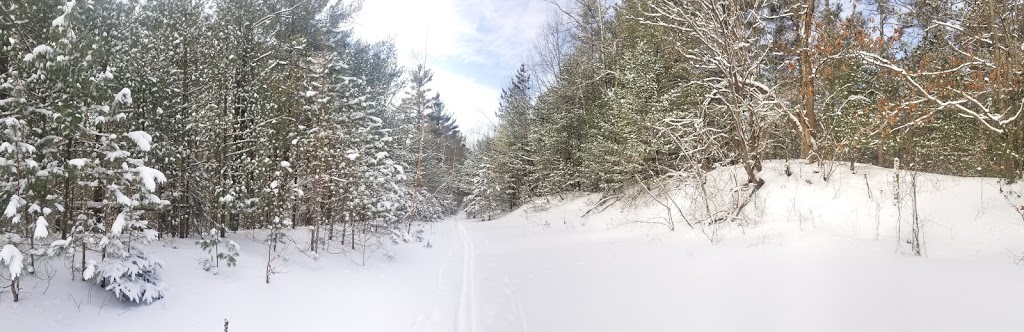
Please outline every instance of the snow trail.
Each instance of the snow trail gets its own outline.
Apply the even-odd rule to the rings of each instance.
[[[456,325],[457,331],[464,332],[471,332],[475,331],[476,320],[474,316],[473,309],[475,298],[473,282],[475,275],[475,254],[472,242],[470,239],[464,226],[465,220],[461,221],[456,218],[455,222],[459,231],[460,237],[463,243],[463,279],[459,297],[458,314]]]

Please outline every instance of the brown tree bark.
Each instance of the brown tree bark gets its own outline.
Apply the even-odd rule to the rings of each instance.
[[[799,31],[800,94],[802,99],[801,112],[798,120],[801,127],[801,157],[812,163],[819,159],[815,151],[817,147],[818,125],[815,109],[815,94],[813,54],[810,49],[814,26],[816,4],[818,0],[806,0],[805,10],[802,16]]]

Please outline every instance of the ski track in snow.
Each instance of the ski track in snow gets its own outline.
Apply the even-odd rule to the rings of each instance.
[[[457,320],[457,331],[469,332],[482,331],[491,331],[495,328],[510,331],[529,331],[525,309],[514,282],[514,276],[504,272],[500,277],[494,273],[508,267],[503,264],[495,265],[488,255],[484,255],[484,263],[482,274],[478,267],[481,257],[473,241],[474,236],[479,237],[480,241],[487,247],[493,234],[475,234],[466,227],[473,220],[455,220],[461,238],[463,242],[464,263],[462,288],[459,297],[459,308]],[[484,303],[478,303],[478,291],[484,291],[485,298]],[[480,327],[481,316],[484,326]]]
[[[461,221],[456,218],[455,222],[458,228],[460,237],[463,243],[463,278],[460,292],[458,310],[458,318],[456,323],[457,331],[464,332],[474,332],[476,323],[473,311],[475,297],[473,283],[475,276],[475,254],[472,242],[468,235],[464,225],[465,221]]]

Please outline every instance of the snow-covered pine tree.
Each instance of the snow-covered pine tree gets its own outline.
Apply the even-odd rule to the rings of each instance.
[[[346,119],[343,128],[345,136],[349,138],[343,147],[346,160],[346,171],[345,202],[341,210],[347,229],[351,229],[349,246],[356,249],[356,231],[360,232],[363,237],[359,244],[365,247],[378,245],[382,237],[395,234],[402,238],[409,238],[405,222],[412,196],[411,186],[406,185],[410,175],[406,172],[407,168],[399,160],[404,142],[393,138],[384,118],[383,110],[390,106],[389,96],[394,90],[401,73],[395,65],[395,59],[392,47],[383,43],[374,45],[356,42],[349,44],[350,48],[338,50],[336,57],[341,61],[334,68],[334,77],[341,80],[336,92],[338,96],[335,109]]]
[[[533,108],[530,92],[531,79],[524,64],[519,68],[511,82],[502,92],[497,114],[499,125],[495,134],[492,150],[489,158],[491,170],[498,175],[496,185],[503,194],[499,202],[494,202],[505,210],[509,211],[525,203],[535,190],[529,180],[532,176],[534,165],[531,155],[532,151],[529,141],[533,119]]]
[[[172,207],[160,212],[158,228],[163,235],[182,237],[204,232],[211,227],[224,227],[215,222],[215,186],[210,186],[217,178],[216,171],[209,162],[219,143],[217,119],[209,106],[215,94],[214,82],[220,73],[211,70],[210,61],[219,57],[215,54],[217,39],[208,37],[212,18],[206,9],[209,4],[207,0],[150,0],[138,3],[135,18],[129,22],[133,38],[128,39],[131,56],[125,58],[120,66],[126,86],[131,89],[136,110],[128,120],[136,122],[159,142],[150,153],[150,165],[165,172],[169,181],[163,186],[162,197],[172,202]]]
[[[260,239],[266,247],[267,254],[265,282],[269,284],[272,276],[278,272],[277,265],[285,256],[285,247],[289,244],[288,235],[285,230],[292,227],[294,222],[294,209],[296,202],[304,195],[301,189],[294,181],[294,170],[290,162],[281,161],[276,169],[267,171],[271,173],[270,182],[260,192],[255,201],[258,208],[252,212],[254,216],[265,218],[263,223],[259,228],[266,229],[266,234]]]
[[[133,111],[131,91],[120,85],[116,76],[118,57],[126,55],[124,18],[133,14],[134,7],[121,1],[96,1],[88,3],[65,2],[60,13],[52,18],[48,34],[25,60],[37,68],[24,87],[36,99],[29,100],[36,111],[49,116],[51,127],[47,128],[45,138],[48,173],[69,176],[65,193],[83,193],[79,198],[65,194],[64,202],[84,205],[67,235],[82,248],[83,275],[92,277],[122,300],[149,303],[164,296],[159,277],[160,262],[149,257],[138,247],[155,238],[156,233],[148,228],[148,223],[143,217],[144,211],[158,208],[166,203],[155,195],[158,183],[166,179],[161,172],[146,166],[144,154],[152,146],[152,138],[147,132],[132,130],[133,125],[125,121]],[[99,263],[87,264],[90,249],[97,257]]]
[[[53,114],[51,94],[55,90],[43,86],[57,81],[49,80],[47,75],[60,70],[48,65],[61,60],[48,57],[53,50],[51,45],[37,43],[55,37],[51,28],[54,21],[65,9],[60,3],[48,1],[32,2],[15,1],[0,4],[1,24],[0,41],[0,168],[0,195],[4,200],[4,216],[0,222],[0,245],[12,245],[27,257],[25,272],[34,274],[36,260],[46,256],[48,245],[45,241],[53,224],[65,222],[60,218],[63,207],[60,197],[54,194],[52,187],[62,183],[59,169],[50,157],[55,147],[54,136],[49,136]]]
[[[240,255],[240,249],[238,244],[229,239],[220,238],[220,229],[213,228],[208,233],[209,238],[200,240],[195,243],[211,256],[200,260],[200,264],[205,271],[210,271],[215,274],[219,273],[220,262],[223,260],[228,267],[234,267],[237,263],[237,259]]]
[[[431,92],[428,86],[433,78],[433,73],[421,64],[410,72],[409,87],[394,116],[397,125],[395,131],[399,140],[405,144],[399,149],[404,152],[399,157],[408,170],[408,185],[411,189],[412,195],[412,201],[406,217],[407,231],[411,229],[413,221],[422,219],[428,220],[432,217],[429,212],[433,208],[429,205],[434,202],[433,197],[425,185],[428,179],[425,179],[424,162],[429,156],[428,144],[429,126],[427,117],[439,97],[431,96]]]
[[[5,222],[0,223],[0,235],[7,233],[6,241],[1,241],[0,245],[13,245],[29,256],[27,273],[34,273],[35,259],[46,255],[45,246],[40,246],[42,240],[49,236],[49,219],[57,205],[54,198],[49,193],[49,187],[53,178],[43,164],[36,161],[41,155],[35,146],[39,139],[39,129],[32,126],[44,118],[34,113],[22,97],[8,97],[3,114],[7,117],[0,119],[0,171],[0,179],[5,180],[0,186],[7,201],[3,216]]]
[[[272,182],[273,174],[280,169],[281,156],[272,154],[271,147],[282,142],[271,142],[273,133],[281,126],[284,115],[275,112],[278,105],[270,89],[280,71],[274,71],[280,64],[273,55],[275,50],[268,37],[282,13],[272,11],[271,5],[266,1],[220,0],[214,2],[217,19],[211,29],[218,40],[216,44],[219,61],[210,65],[218,69],[217,82],[220,86],[215,131],[219,134],[218,151],[214,158],[221,161],[217,164],[220,185],[216,186],[220,224],[231,230],[269,226],[272,219],[268,213],[271,209],[259,198]]]
[[[485,219],[506,209],[505,200],[507,196],[498,184],[500,179],[491,160],[494,154],[492,149],[493,143],[493,138],[486,136],[477,141],[471,150],[469,158],[463,167],[463,176],[470,181],[464,182],[465,190],[471,194],[466,198],[464,210],[470,217],[481,218]]]
[[[445,216],[456,212],[461,199],[454,190],[458,167],[465,159],[465,140],[439,96],[435,96],[432,102],[425,119],[424,150],[421,160],[422,178],[422,187],[430,196],[424,198],[433,201],[427,204],[423,204],[422,219],[427,220],[438,220]]]
[[[328,72],[331,59],[323,55],[319,55],[307,60],[304,66],[308,72],[304,85],[306,90],[303,94],[303,109],[300,115],[301,131],[296,146],[297,177],[305,194],[302,203],[302,215],[311,229],[309,251],[316,254],[324,242],[324,230],[332,221],[332,213],[340,202],[340,189],[344,184],[341,172],[344,161],[335,144],[344,140],[337,116],[328,110],[333,95],[329,93],[333,87]]]

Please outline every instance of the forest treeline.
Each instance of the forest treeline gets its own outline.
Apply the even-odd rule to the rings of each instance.
[[[37,261],[64,261],[73,278],[93,280],[125,301],[150,302],[164,296],[160,261],[148,255],[142,245],[159,237],[201,237],[215,264],[237,255],[237,244],[220,239],[229,231],[262,230],[248,235],[267,246],[267,283],[288,244],[312,255],[343,250],[375,250],[385,243],[418,237],[414,222],[435,220],[458,210],[463,196],[455,182],[467,150],[463,136],[438,96],[429,90],[432,73],[424,67],[399,68],[391,42],[370,43],[354,38],[349,22],[358,9],[357,2],[322,0],[4,0],[0,5],[0,195],[5,210],[0,225],[0,284],[18,301],[19,278],[50,277],[36,270]],[[308,225],[310,238],[296,239],[285,235],[285,229]]]
[[[438,96],[428,89],[432,76],[428,68],[400,68],[391,42],[370,43],[357,39],[348,27],[359,2],[319,0],[16,0],[0,2],[0,205],[0,284],[16,301],[23,278],[53,278],[40,267],[57,264],[70,267],[71,278],[93,281],[126,301],[151,302],[165,296],[160,260],[150,256],[143,245],[160,237],[196,238],[211,255],[204,268],[234,263],[238,246],[224,236],[237,231],[265,245],[267,283],[291,246],[313,257],[322,253],[373,252],[388,243],[418,238],[415,224],[464,210],[472,216],[493,216],[540,197],[569,192],[617,193],[634,187],[649,188],[669,177],[702,184],[706,172],[727,166],[743,168],[742,191],[753,192],[765,182],[760,175],[763,160],[784,159],[817,164],[824,181],[837,168],[861,164],[966,176],[996,176],[1012,181],[1024,177],[1024,81],[1024,2],[1017,0],[871,0],[867,2],[831,2],[827,0],[585,0],[551,1],[558,12],[537,39],[534,59],[521,67],[502,94],[494,129],[469,145]]]
[[[495,131],[475,144],[466,167],[472,194],[467,205],[470,215],[487,216],[511,210],[532,198],[573,191],[614,193],[642,184],[649,186],[670,176],[692,182],[708,171],[732,164],[743,168],[750,191],[764,183],[758,174],[764,159],[781,159],[817,163],[825,180],[838,167],[855,167],[855,163],[964,176],[992,176],[1014,181],[1024,176],[1024,129],[1020,118],[1024,104],[1024,2],[987,0],[873,0],[858,2],[819,0],[574,0],[555,4],[561,13],[549,22],[537,42],[535,59],[521,68],[503,92]]]

